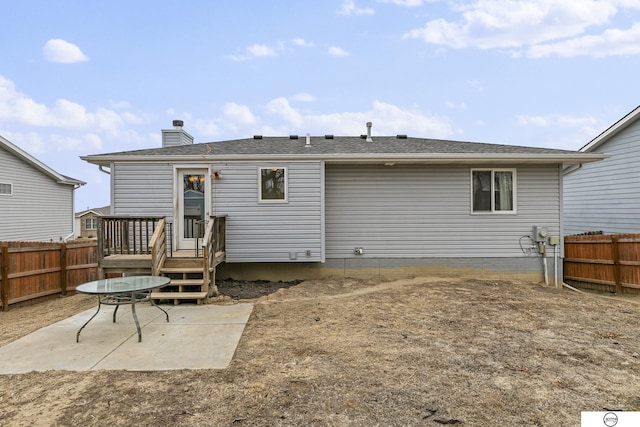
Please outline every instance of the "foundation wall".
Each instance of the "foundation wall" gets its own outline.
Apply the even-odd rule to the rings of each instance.
[[[329,278],[350,278],[388,280],[425,276],[458,276],[512,280],[524,280],[536,282],[544,282],[543,265],[541,259],[537,257],[508,259],[502,258],[461,258],[439,259],[330,259],[323,263],[226,263],[219,266],[215,276],[219,279],[287,281]],[[548,258],[548,282],[553,285],[555,271],[553,258]],[[562,272],[559,268],[558,281],[562,281]],[[563,264],[559,261],[559,267]]]

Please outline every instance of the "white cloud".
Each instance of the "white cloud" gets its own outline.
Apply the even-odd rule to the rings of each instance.
[[[281,127],[287,129],[282,134],[289,132],[303,134],[310,133],[318,135],[332,133],[339,135],[358,135],[366,133],[366,122],[372,121],[374,134],[382,135],[409,134],[439,138],[450,137],[454,132],[446,118],[436,117],[427,115],[418,110],[412,110],[375,100],[369,110],[361,112],[347,112],[322,114],[304,113],[294,108],[283,98],[277,98],[268,103],[267,111],[272,115],[284,121]]]
[[[264,44],[254,44],[244,49],[243,53],[239,55],[232,55],[231,58],[234,61],[244,61],[259,58],[278,56],[276,49]]]
[[[338,10],[338,14],[347,15],[371,15],[376,14],[374,10],[370,8],[360,8],[356,6],[354,0],[343,0],[342,7]]]
[[[229,120],[240,125],[247,126],[251,126],[257,122],[256,118],[247,106],[241,105],[232,102],[224,105],[222,111],[223,109],[223,117],[225,120]]]
[[[316,101],[316,97],[308,93],[298,93],[289,98],[295,101],[311,103]]]
[[[61,39],[49,39],[43,47],[43,53],[46,59],[51,62],[62,63],[74,63],[87,61],[88,57],[84,54],[78,46]]]
[[[271,46],[267,44],[254,44],[244,49],[241,54],[231,55],[231,59],[234,61],[246,61],[261,58],[278,56],[280,52],[293,50],[292,47],[313,47],[314,43],[301,38],[294,38],[289,41],[278,42]]]
[[[197,130],[199,135],[203,137],[212,138],[224,133],[244,134],[247,130],[256,128],[259,124],[259,118],[253,114],[249,107],[234,102],[230,102],[221,107],[221,116],[207,119],[191,119],[191,115],[185,112],[179,116],[189,118],[189,126],[193,126]]]
[[[295,38],[291,40],[291,43],[297,46],[304,47],[313,47],[314,45],[314,43],[309,41],[307,41],[301,38]]]
[[[268,46],[259,44],[255,44],[248,47],[247,52],[252,56],[257,57],[261,57],[276,56],[276,51],[272,48]]]
[[[380,3],[389,3],[401,6],[408,7],[416,7],[421,6],[425,3],[437,1],[438,0],[376,0]]]
[[[349,52],[348,52],[341,47],[337,46],[332,46],[328,48],[328,54],[332,56],[341,57],[345,57],[350,55]]]
[[[138,143],[144,143],[145,138],[127,129],[127,124],[140,124],[145,121],[134,113],[127,111],[117,112],[112,109],[102,107],[90,112],[81,104],[65,99],[58,99],[51,106],[41,103],[16,90],[14,83],[0,75],[0,124],[14,129],[19,128],[41,128],[43,133],[49,133],[45,139],[39,132],[17,132],[16,139],[31,148],[34,152],[83,148],[94,149],[102,147],[102,138],[108,137],[121,139],[131,145]],[[60,135],[66,132],[65,137]]]
[[[222,138],[226,139],[243,138],[253,134],[279,136],[293,134],[303,135],[307,133],[314,135],[332,134],[354,136],[366,133],[366,122],[373,121],[374,135],[388,135],[405,134],[438,138],[447,138],[457,133],[451,126],[447,118],[428,115],[417,109],[410,109],[375,100],[367,110],[352,112],[316,113],[294,107],[285,97],[279,97],[269,101],[261,110],[263,114],[255,114],[248,106],[231,102],[222,107],[219,115],[211,119],[190,121],[201,137],[215,139]]]
[[[539,58],[549,56],[572,57],[586,55],[597,57],[602,57],[622,55],[633,55],[640,54],[640,23],[635,23],[632,27],[626,30],[611,29],[605,31],[600,35],[579,37],[568,40],[555,43],[536,45],[529,48],[526,52],[526,56],[533,58]]]
[[[525,126],[542,127],[546,127],[555,126],[576,128],[581,127],[592,127],[598,124],[596,119],[589,116],[585,117],[557,114],[551,114],[553,115],[539,116],[533,116],[521,115],[517,116],[518,123]]]
[[[547,128],[556,128],[553,132],[554,139],[545,141],[543,137],[539,142],[542,146],[555,147],[565,147],[568,149],[579,149],[584,143],[600,133],[601,129],[606,128],[606,123],[602,122],[591,116],[581,116],[557,114],[549,114],[551,115],[535,116],[519,115],[517,118],[518,124],[524,127],[549,129]],[[564,136],[557,136],[563,134],[557,129],[568,129],[571,133]],[[544,134],[549,134],[552,132],[545,129]],[[532,128],[526,132],[533,132]]]
[[[121,110],[123,109],[127,109],[131,108],[131,106],[129,102],[120,100],[122,101],[109,100],[109,106],[110,106],[115,109]]]
[[[445,106],[451,109],[456,109],[465,110],[467,107],[465,103],[464,102],[458,103],[457,103],[450,101],[446,101],[445,104]]]
[[[574,2],[551,0],[477,0],[467,4],[453,4],[452,11],[458,14],[459,20],[452,21],[441,18],[427,22],[423,27],[406,32],[402,37],[419,39],[427,43],[448,46],[452,48],[511,49],[514,56],[522,55],[521,49],[526,49],[526,55],[530,57],[538,57],[550,55],[573,56],[584,54],[603,56],[614,54],[637,54],[638,30],[635,25],[630,29],[625,31],[613,28],[605,29],[601,35],[586,34],[595,28],[609,26],[614,18],[624,9],[640,9],[640,3],[636,0],[583,0]]]

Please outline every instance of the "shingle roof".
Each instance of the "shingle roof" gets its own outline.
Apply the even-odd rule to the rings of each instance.
[[[367,141],[365,136],[356,137],[348,136],[312,136],[308,145],[305,135],[298,138],[286,137],[256,137],[243,139],[128,151],[81,157],[91,163],[107,165],[106,160],[128,161],[145,159],[149,161],[181,158],[194,160],[199,156],[208,161],[218,158],[226,160],[257,158],[320,159],[330,160],[385,159],[397,159],[401,157],[405,160],[427,161],[439,158],[451,160],[478,157],[485,159],[493,157],[544,158],[568,159],[579,158],[589,161],[589,156],[575,151],[521,146],[420,138],[396,136],[373,136],[371,141]]]

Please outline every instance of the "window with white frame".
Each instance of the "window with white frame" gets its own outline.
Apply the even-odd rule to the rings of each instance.
[[[287,169],[280,167],[272,167],[270,168],[259,168],[259,202],[287,202]]]
[[[88,230],[96,230],[98,227],[98,218],[94,218],[96,217],[92,218],[86,218],[85,221],[85,229]]]
[[[8,183],[0,183],[0,195],[12,195],[12,184]]]
[[[471,171],[472,187],[472,213],[516,213],[516,173],[514,169],[477,169]]]

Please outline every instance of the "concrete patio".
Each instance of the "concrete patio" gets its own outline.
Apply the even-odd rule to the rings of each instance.
[[[147,303],[136,304],[136,311],[142,333],[142,342],[138,342],[138,336],[130,306],[123,306],[118,310],[116,323],[112,322],[113,306],[103,306],[97,316],[83,329],[77,344],[76,335],[81,326],[97,311],[93,308],[41,329],[0,348],[0,374],[15,374],[36,371],[59,370],[81,371],[96,370],[119,370],[142,371],[192,369],[225,369],[231,361],[246,324],[253,308],[253,304],[213,305],[198,305],[186,304],[160,306],[169,313],[170,321],[166,322],[165,313]]]

